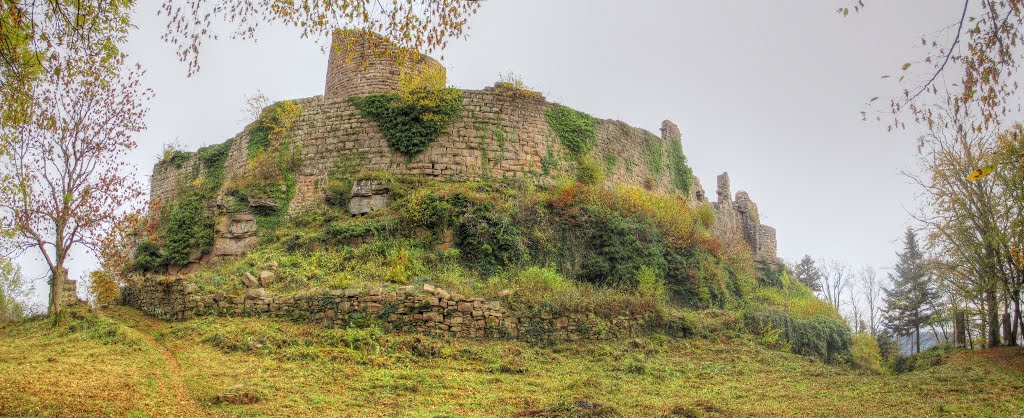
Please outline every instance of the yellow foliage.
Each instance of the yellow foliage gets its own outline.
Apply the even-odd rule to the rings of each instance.
[[[880,350],[874,337],[869,334],[862,332],[853,335],[851,349],[851,359],[854,365],[861,369],[875,373],[882,373]]]
[[[499,94],[514,98],[538,98],[542,97],[541,93],[531,90],[518,75],[510,71],[511,72],[499,74],[499,81],[494,84]]]
[[[120,288],[115,277],[112,273],[105,270],[98,270],[90,273],[90,281],[88,290],[94,296],[97,303],[102,306],[112,304],[116,299],[119,293]]]
[[[695,227],[695,210],[683,197],[651,193],[636,187],[619,185],[602,191],[601,201],[626,214],[642,216],[651,220],[659,229],[668,243],[674,246],[683,247],[695,244],[700,240],[709,236],[709,231],[700,231]]]
[[[820,316],[842,321],[841,317],[835,308],[814,296],[810,290],[784,273],[783,280],[783,289],[765,286],[758,287],[753,293],[752,302],[763,306],[777,308],[787,313],[796,320],[807,320],[816,316]]]

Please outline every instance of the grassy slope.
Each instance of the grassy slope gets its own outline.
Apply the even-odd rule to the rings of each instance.
[[[43,321],[0,327],[0,415],[191,415],[196,404],[214,416],[295,415],[390,416],[577,416],[823,415],[832,416],[983,415],[1019,415],[1024,413],[1024,351],[1013,349],[953,353],[938,367],[897,376],[867,375],[782,352],[771,351],[744,340],[669,340],[656,337],[614,342],[591,342],[538,347],[512,342],[446,341],[406,335],[385,335],[371,329],[332,330],[262,319],[204,319],[183,323],[165,323],[124,307],[102,312],[101,316],[125,324],[111,337],[98,337],[87,331],[72,332]],[[237,384],[261,394],[264,401],[251,405],[211,405],[212,397]],[[180,380],[195,399],[177,399],[173,387]],[[164,347],[176,358],[181,370],[174,370],[163,353]]]

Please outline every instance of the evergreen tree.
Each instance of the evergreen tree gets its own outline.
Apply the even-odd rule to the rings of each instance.
[[[798,264],[795,265],[793,270],[796,278],[803,284],[813,291],[818,292],[822,290],[821,283],[821,279],[822,271],[815,265],[815,261],[808,255],[805,255]]]
[[[897,336],[914,336],[914,350],[919,353],[921,349],[920,339],[921,327],[927,324],[932,318],[934,311],[933,303],[938,296],[933,284],[915,233],[909,227],[905,236],[903,252],[898,254],[899,259],[895,267],[895,274],[888,274],[893,287],[884,291],[885,305],[883,319],[888,330]]]

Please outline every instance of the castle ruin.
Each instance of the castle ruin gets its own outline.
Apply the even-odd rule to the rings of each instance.
[[[550,179],[572,174],[576,168],[569,162],[544,167],[544,160],[554,153],[563,155],[567,152],[545,118],[545,110],[555,105],[537,93],[526,95],[511,94],[499,83],[481,90],[462,90],[463,112],[425,151],[410,157],[392,150],[378,125],[365,117],[349,100],[350,96],[396,92],[403,69],[410,65],[443,71],[443,65],[426,56],[412,51],[403,51],[401,60],[393,58],[396,47],[375,36],[352,38],[352,32],[338,32],[334,36],[323,95],[296,100],[302,110],[289,128],[288,137],[300,150],[295,194],[289,206],[291,210],[324,201],[319,185],[341,158],[357,158],[366,170],[444,179],[475,180],[486,178],[519,178]],[[662,123],[660,135],[614,120],[596,119],[597,140],[591,153],[599,161],[606,163],[606,182],[635,186],[659,193],[676,193],[669,170],[647,169],[654,166],[667,167],[670,163],[667,149],[682,137],[678,126],[667,120]],[[757,262],[774,264],[777,260],[775,230],[760,223],[756,205],[742,190],[732,197],[727,173],[718,177],[717,202],[709,202],[698,180],[694,179],[688,198],[692,201],[712,204],[717,216],[713,234],[722,239],[742,238],[750,247]],[[228,213],[218,223],[212,257],[241,254],[257,244],[252,216],[243,213]],[[171,201],[184,186],[181,174],[201,169],[199,157],[194,154],[185,161],[176,165],[164,160],[155,165],[151,181],[151,198],[156,201]],[[224,165],[225,177],[245,175],[250,125],[233,138]],[[384,53],[352,53],[352,46],[364,50],[367,42],[381,43]],[[368,200],[376,195],[371,184],[360,189]]]

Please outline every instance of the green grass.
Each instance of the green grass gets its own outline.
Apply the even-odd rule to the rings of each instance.
[[[129,308],[118,308],[100,313],[121,326],[128,340],[108,343],[40,320],[0,327],[0,410],[17,415],[180,415],[158,346],[166,347],[180,363],[180,378],[201,409],[213,416],[774,416],[934,416],[938,415],[1017,416],[1024,410],[1024,350],[1004,349],[946,354],[936,366],[898,375],[868,374],[763,347],[745,338],[675,339],[659,336],[617,341],[569,343],[541,347],[515,342],[444,340],[412,335],[382,333],[372,327],[334,330],[265,319],[201,319],[177,324],[148,318]],[[251,405],[212,404],[213,397],[239,385],[261,394],[264,400]],[[156,347],[138,337],[144,333],[156,336]]]

